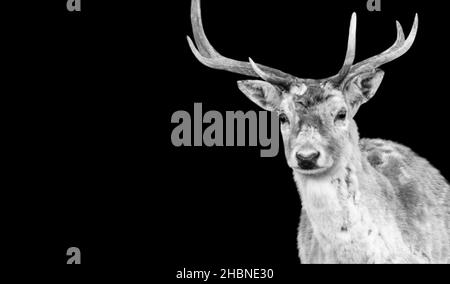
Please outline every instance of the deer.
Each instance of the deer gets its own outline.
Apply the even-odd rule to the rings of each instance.
[[[397,37],[393,45],[384,52],[354,64],[356,37],[356,12],[351,17],[346,56],[342,67],[336,75],[323,79],[303,79],[254,62],[251,58],[246,62],[226,58],[217,52],[207,39],[203,27],[199,0],[191,0],[191,21],[195,43],[187,36],[189,46],[197,60],[204,65],[213,69],[228,71],[257,79],[237,81],[239,90],[261,108],[278,114],[287,164],[292,170],[294,179],[301,201],[300,224],[298,228],[297,245],[300,262],[305,264],[322,263],[342,263],[346,264],[361,263],[373,264],[432,263],[450,263],[450,190],[446,179],[427,160],[419,156],[406,146],[388,140],[360,138],[354,118],[360,107],[374,96],[385,74],[379,67],[403,55],[411,48],[418,30],[418,17],[416,13],[410,33],[406,39],[401,24],[396,20]]]

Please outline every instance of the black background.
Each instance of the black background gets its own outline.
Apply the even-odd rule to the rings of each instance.
[[[3,245],[11,263],[48,264],[65,264],[67,247],[74,246],[81,248],[83,265],[99,267],[126,266],[143,267],[168,279],[175,279],[175,273],[183,267],[200,270],[227,268],[274,268],[277,279],[295,277],[306,271],[299,266],[296,241],[301,204],[291,173],[286,164],[281,139],[279,156],[261,159],[259,147],[173,147],[169,136],[175,125],[169,122],[174,111],[185,110],[193,114],[193,103],[202,102],[204,111],[260,110],[237,89],[236,82],[245,76],[208,69],[197,61],[187,45],[186,35],[192,35],[190,23],[190,1],[167,1],[163,3],[120,1],[82,1],[82,11],[70,13],[66,9],[66,1],[39,1],[3,9],[4,54],[4,134],[6,163],[5,210],[6,235],[11,239]],[[353,10],[358,14],[356,61],[383,51],[393,43],[396,35],[395,19],[402,23],[406,36],[410,31],[415,12],[419,13],[419,30],[414,45],[406,55],[382,67],[386,74],[376,96],[362,108],[356,117],[361,137],[383,138],[405,144],[428,160],[448,178],[450,174],[447,134],[447,72],[440,67],[448,64],[445,19],[445,9],[434,2],[390,1],[382,0],[382,12],[368,12],[365,1],[270,1],[250,0],[203,1],[202,6],[205,29],[210,41],[220,53],[233,59],[246,60],[250,55],[255,61],[304,78],[322,78],[335,74],[340,68],[345,55],[349,21]]]

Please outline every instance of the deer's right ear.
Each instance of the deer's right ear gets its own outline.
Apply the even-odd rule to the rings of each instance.
[[[255,103],[264,109],[269,111],[273,111],[279,108],[281,101],[281,96],[282,94],[279,88],[267,82],[259,80],[247,80],[243,81],[238,81],[238,86],[241,91],[249,98]]]

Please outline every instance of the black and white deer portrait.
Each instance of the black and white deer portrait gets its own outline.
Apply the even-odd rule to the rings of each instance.
[[[401,26],[397,21],[397,38],[393,45],[384,52],[355,64],[356,14],[351,15],[347,51],[344,63],[338,74],[321,80],[298,78],[275,69],[257,64],[250,59],[246,63],[221,56],[209,42],[203,30],[200,8],[200,0],[192,0],[191,17],[195,43],[188,37],[190,48],[199,61],[210,68],[223,70],[258,78],[238,82],[239,89],[250,99],[265,110],[278,112],[287,163],[292,170],[302,204],[302,209],[298,234],[298,244],[299,256],[302,263],[450,263],[450,192],[448,183],[432,165],[405,146],[390,141],[378,139],[360,139],[354,117],[360,107],[374,96],[385,74],[379,67],[401,56],[412,47],[418,28],[418,15],[406,40]]]

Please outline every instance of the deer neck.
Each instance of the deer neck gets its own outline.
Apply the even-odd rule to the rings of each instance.
[[[329,174],[321,176],[305,176],[294,171],[294,177],[299,190],[302,202],[302,206],[306,212],[312,224],[315,233],[330,236],[348,232],[361,224],[361,218],[363,214],[360,202],[361,193],[360,189],[362,166],[360,155],[356,150],[352,157],[343,161]]]

